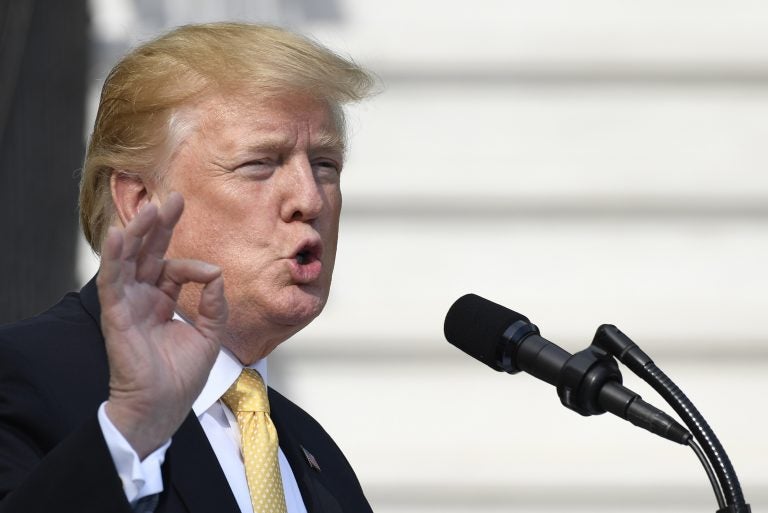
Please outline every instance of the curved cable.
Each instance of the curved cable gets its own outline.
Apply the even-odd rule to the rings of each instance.
[[[681,418],[701,446],[718,479],[727,504],[726,508],[721,508],[720,512],[735,513],[748,513],[752,510],[746,503],[735,471],[722,445],[702,415],[687,397],[667,375],[656,366],[648,355],[614,325],[604,324],[598,328],[593,344],[616,357],[638,376],[652,386]]]
[[[723,494],[712,467],[701,448],[695,441],[693,438],[689,438],[688,444],[696,455],[703,466],[715,494],[718,506],[721,510],[727,507]]]
[[[639,375],[654,388],[670,405],[678,414],[691,431],[712,464],[725,494],[728,505],[740,508],[745,505],[744,497],[733,467],[720,442],[706,421],[693,404],[671,379],[652,362],[648,362],[643,368],[643,372]],[[738,509],[734,511],[750,511],[747,509]]]

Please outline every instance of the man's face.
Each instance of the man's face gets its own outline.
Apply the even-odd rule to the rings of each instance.
[[[277,344],[309,323],[322,309],[328,296],[335,258],[341,202],[340,177],[343,155],[342,141],[328,106],[306,96],[288,96],[268,99],[245,96],[217,97],[206,100],[199,106],[198,129],[188,136],[171,161],[165,183],[168,189],[179,191],[185,199],[185,210],[174,232],[168,254],[171,258],[193,258],[216,264],[222,268],[230,311],[228,329],[235,343],[264,345],[265,355]],[[189,317],[195,317],[199,295],[193,288],[185,287],[180,300],[181,311]]]

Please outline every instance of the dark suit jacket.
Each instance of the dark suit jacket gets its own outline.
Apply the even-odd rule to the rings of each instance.
[[[36,317],[0,327],[0,513],[50,513],[54,511],[85,513],[130,513],[130,509],[99,426],[96,413],[99,405],[107,398],[109,374],[104,343],[100,329],[100,312],[95,281],[91,280],[79,293],[68,293],[57,305]],[[269,389],[270,405],[282,448],[293,470],[309,513],[364,513],[372,511],[354,473],[341,451],[318,423],[304,411],[274,390]],[[174,436],[163,465],[164,489],[156,513],[237,513],[239,509],[217,460],[195,415],[192,411]],[[311,465],[305,451],[313,455],[321,470]]]

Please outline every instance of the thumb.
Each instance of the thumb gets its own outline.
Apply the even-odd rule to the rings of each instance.
[[[228,315],[228,305],[224,293],[224,278],[220,275],[206,284],[201,292],[200,301],[198,307],[198,316],[195,322],[195,326],[206,338],[220,342],[224,331]]]

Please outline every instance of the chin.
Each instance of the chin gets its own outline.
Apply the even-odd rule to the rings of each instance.
[[[321,313],[325,306],[327,297],[325,296],[318,297],[310,294],[308,294],[303,297],[291,302],[291,304],[277,313],[277,317],[282,318],[282,324],[289,326],[294,326],[302,328],[308,324],[313,320]]]
[[[321,313],[327,301],[327,288],[307,286],[291,286],[272,301],[264,313],[268,320],[277,325],[294,328],[298,331],[307,325]]]

